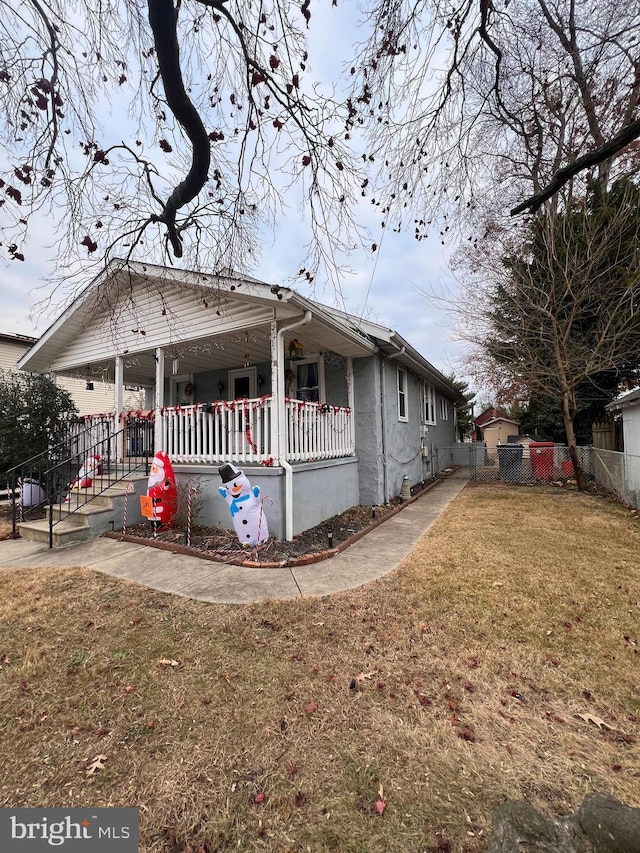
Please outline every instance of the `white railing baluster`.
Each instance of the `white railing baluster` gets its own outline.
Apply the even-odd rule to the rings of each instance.
[[[257,399],[215,403],[208,412],[198,405],[186,407],[170,407],[162,412],[162,444],[175,462],[223,463],[227,461],[242,465],[260,464],[271,457],[274,450],[271,446],[271,420],[274,416],[272,397]],[[334,458],[351,455],[355,452],[354,443],[353,414],[348,408],[287,399],[285,406],[286,453],[289,461],[294,462]],[[96,428],[102,432],[106,430],[106,422]]]

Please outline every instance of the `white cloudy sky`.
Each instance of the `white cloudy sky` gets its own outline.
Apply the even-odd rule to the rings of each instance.
[[[420,290],[440,291],[455,286],[448,271],[447,250],[440,243],[437,233],[418,243],[408,234],[397,234],[387,228],[383,234],[376,219],[363,208],[363,223],[378,230],[370,235],[379,247],[377,253],[356,253],[350,260],[353,273],[342,278],[338,299],[332,286],[318,282],[315,294],[296,285],[301,292],[394,328],[439,369],[447,374],[454,370],[460,376],[464,371],[460,365],[461,345],[455,340],[452,319],[446,311],[427,301]],[[39,336],[55,318],[55,313],[38,311],[42,301],[51,290],[50,282],[55,272],[55,256],[52,248],[54,223],[40,220],[32,232],[24,263],[13,261],[0,268],[0,331]],[[348,60],[352,41],[361,41],[362,35],[355,27],[357,5],[348,1],[327,12],[314,4],[310,37],[310,58],[314,60],[310,72],[314,77],[330,81],[336,79],[344,62]],[[263,245],[261,262],[253,272],[255,276],[270,283],[288,284],[297,271],[302,251],[298,212],[292,211],[290,217],[282,219]]]

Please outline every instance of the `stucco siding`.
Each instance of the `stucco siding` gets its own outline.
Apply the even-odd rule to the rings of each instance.
[[[380,375],[378,366],[379,362],[375,357],[357,359],[353,361],[354,395],[355,443],[359,461],[359,485],[360,495],[359,502],[364,505],[377,505],[384,503],[380,401]]]
[[[358,468],[357,458],[310,463],[293,466],[293,502],[294,536],[359,503]],[[199,466],[175,465],[174,469],[181,494],[189,483],[199,484],[201,512],[196,523],[233,530],[233,525],[227,504],[218,491],[221,481],[216,468],[212,469]],[[282,468],[244,467],[244,472],[253,486],[259,486],[271,537],[283,539],[285,535],[285,476]]]
[[[447,418],[442,418],[440,400],[442,395],[436,393],[435,406],[435,424],[425,424],[423,409],[423,380],[410,371],[406,371],[407,386],[406,421],[400,420],[398,406],[398,365],[392,360],[386,360],[384,366],[384,383],[383,394],[385,421],[384,455],[387,463],[385,500],[400,495],[404,476],[408,476],[410,486],[429,479],[437,473],[438,449],[451,446],[456,442],[455,425],[452,401],[447,399]],[[422,451],[423,446],[428,447],[428,456]]]

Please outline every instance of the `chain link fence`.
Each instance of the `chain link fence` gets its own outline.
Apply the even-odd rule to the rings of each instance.
[[[640,456],[596,448],[592,448],[594,479],[605,488],[613,492],[625,503],[640,509]]]
[[[574,467],[567,447],[551,443],[535,443],[531,446],[508,444],[490,450],[482,442],[460,444],[436,449],[437,471],[451,467],[467,469],[470,479],[480,482],[503,482],[517,484],[540,484],[571,479],[574,475]],[[577,448],[579,462],[586,477],[613,492],[627,504],[640,509],[640,457],[612,451],[586,446]]]

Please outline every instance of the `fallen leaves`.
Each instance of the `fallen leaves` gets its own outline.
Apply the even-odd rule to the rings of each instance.
[[[577,716],[584,720],[584,721],[588,723],[592,723],[600,729],[611,729],[612,727],[608,725],[605,721],[598,717],[589,713],[584,714],[578,714]]]
[[[85,774],[89,777],[95,776],[95,773],[104,769],[104,764],[107,759],[107,756],[103,754],[98,754],[92,759],[88,762],[85,768]]]
[[[161,667],[177,667],[181,664],[179,661],[174,659],[163,658],[156,661],[156,664]]]

